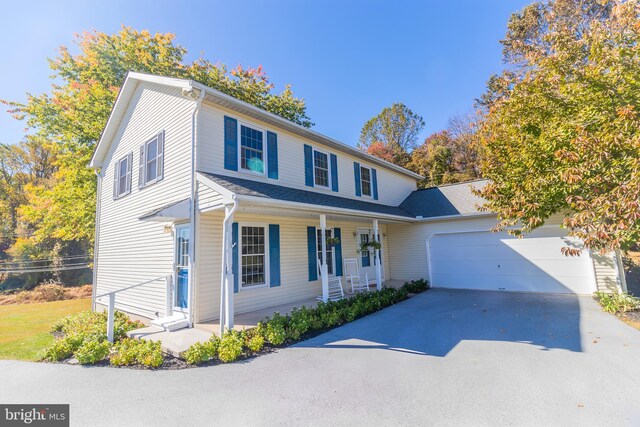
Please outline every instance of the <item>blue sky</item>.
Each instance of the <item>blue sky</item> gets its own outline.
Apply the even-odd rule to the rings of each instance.
[[[0,69],[0,98],[24,101],[26,92],[39,93],[48,90],[50,84],[47,57],[53,57],[58,46],[71,44],[73,34],[92,29],[109,33],[117,32],[122,24],[155,32],[174,32],[178,42],[189,50],[189,60],[203,52],[207,58],[231,65],[263,65],[278,89],[290,82],[297,96],[306,98],[309,116],[316,123],[314,130],[355,146],[363,123],[393,102],[402,102],[424,117],[426,125],[422,138],[445,127],[451,116],[471,111],[474,99],[482,93],[488,77],[502,68],[500,40],[504,35],[508,16],[532,1],[509,0],[369,1],[309,0],[198,2],[116,0],[90,2],[74,1],[11,2],[0,18],[0,39],[3,45],[4,64]],[[11,143],[20,140],[24,126],[3,112],[0,116],[0,143]]]

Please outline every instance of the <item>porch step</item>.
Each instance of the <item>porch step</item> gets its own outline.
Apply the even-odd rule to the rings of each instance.
[[[171,316],[156,319],[151,321],[151,325],[160,327],[166,331],[174,331],[185,328],[189,327],[189,322],[186,314],[182,313],[178,313]]]

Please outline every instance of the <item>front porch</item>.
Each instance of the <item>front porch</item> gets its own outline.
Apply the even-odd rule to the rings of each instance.
[[[214,320],[195,324],[193,328],[185,328],[173,331],[167,331],[158,326],[150,326],[132,331],[127,334],[130,338],[152,340],[161,342],[163,351],[177,358],[193,344],[206,341],[214,334],[220,336],[220,320]],[[319,303],[316,297],[274,306],[236,315],[234,325],[235,330],[240,331],[256,327],[260,321],[277,313],[284,315],[289,314],[294,308],[307,307],[314,307]],[[394,287],[398,288],[404,283],[390,280],[383,283],[383,287]],[[376,290],[375,284],[370,284],[369,288],[372,292]],[[354,293],[346,293],[345,298],[353,297]]]

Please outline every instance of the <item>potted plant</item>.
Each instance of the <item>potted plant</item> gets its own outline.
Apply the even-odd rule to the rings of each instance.
[[[356,251],[358,254],[364,251],[369,251],[380,250],[382,246],[380,242],[375,240],[372,240],[368,242],[362,242],[359,247]]]
[[[340,239],[336,237],[329,237],[326,239],[326,243],[328,247],[333,247],[339,244],[340,244]]]

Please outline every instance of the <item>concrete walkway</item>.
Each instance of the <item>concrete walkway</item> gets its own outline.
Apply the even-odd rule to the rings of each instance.
[[[128,425],[135,426],[182,425],[417,425],[640,425],[640,332],[600,310],[591,298],[583,297],[434,290],[287,349],[242,363],[176,371],[148,371],[0,361],[0,403],[70,403],[72,426]]]

